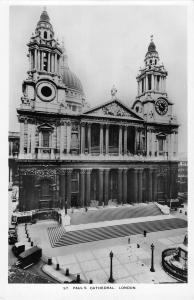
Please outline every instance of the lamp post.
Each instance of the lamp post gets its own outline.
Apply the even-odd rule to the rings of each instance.
[[[108,282],[113,283],[114,283],[113,273],[112,268],[113,253],[112,250],[109,255],[110,255],[110,277],[108,281]]]
[[[65,201],[65,215],[67,215],[67,201]]]
[[[154,265],[154,245],[152,242],[151,247],[151,266],[150,270],[151,272],[155,272]]]

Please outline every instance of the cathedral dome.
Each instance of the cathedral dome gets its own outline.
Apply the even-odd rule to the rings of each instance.
[[[64,68],[62,75],[62,82],[69,88],[75,90],[80,93],[83,94],[84,94],[82,85],[80,79],[68,68],[70,67],[65,67],[67,68]]]

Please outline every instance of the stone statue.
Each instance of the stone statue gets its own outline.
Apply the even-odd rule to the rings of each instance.
[[[116,99],[116,96],[117,90],[114,84],[111,90],[111,93],[112,99]]]

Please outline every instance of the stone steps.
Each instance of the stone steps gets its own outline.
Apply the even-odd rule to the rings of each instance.
[[[148,232],[153,232],[167,230],[187,227],[187,221],[182,219],[174,218],[170,218],[172,219],[167,219],[151,221],[147,221],[136,223],[125,224],[96,228],[66,232],[61,230],[61,235],[59,239],[51,237],[56,232],[51,230],[49,236],[51,243],[51,247],[58,247],[71,245],[102,240],[115,238],[133,235],[137,234],[141,234],[145,230]]]
[[[145,205],[134,207],[129,207],[125,206],[125,207],[110,208],[100,209],[96,211],[89,211],[86,213],[78,215],[76,214],[72,214],[71,217],[71,225],[85,224],[92,223],[107,221],[124,219],[133,218],[152,216],[160,215],[162,214],[160,210],[156,205],[157,204],[147,204],[149,205]]]

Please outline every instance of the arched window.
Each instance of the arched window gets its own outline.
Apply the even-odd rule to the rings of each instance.
[[[44,38],[47,39],[47,33],[48,32],[44,31]]]

